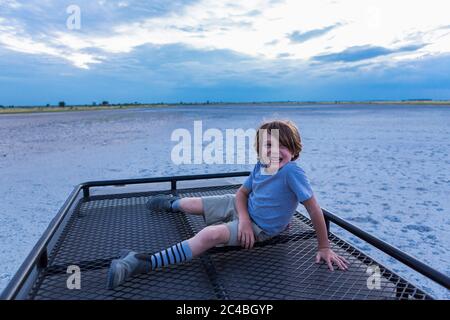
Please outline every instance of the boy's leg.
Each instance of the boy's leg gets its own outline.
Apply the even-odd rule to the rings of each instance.
[[[178,197],[174,197],[170,195],[156,195],[149,200],[146,205],[148,209],[153,210],[165,210],[175,212],[182,212],[192,214],[200,215],[204,213],[202,199],[199,197],[186,197],[182,198]]]
[[[192,251],[193,257],[197,257],[209,249],[221,244],[225,244],[229,242],[230,236],[230,231],[226,224],[219,224],[221,225],[208,226],[203,229],[193,237],[188,240],[188,243]]]
[[[130,251],[124,252],[120,259],[116,259],[112,261],[107,277],[107,286],[111,289],[121,284],[130,277],[141,273],[145,273],[155,269],[189,260],[202,254],[207,250],[220,244],[228,243],[230,236],[230,232],[226,224],[210,226],[203,229],[193,237],[152,255],[144,254],[140,254]]]
[[[199,197],[185,197],[175,201],[172,203],[172,207],[174,210],[178,210],[183,212],[192,214],[201,215],[204,213],[202,199]]]
[[[235,216],[235,195],[231,194],[216,196],[192,197],[187,197],[181,198],[170,195],[160,194],[152,197],[146,204],[147,208],[151,210],[159,210],[175,212],[182,212],[197,215],[204,215],[206,224],[209,225],[228,221]]]

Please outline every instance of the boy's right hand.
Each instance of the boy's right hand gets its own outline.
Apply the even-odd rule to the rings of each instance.
[[[250,249],[253,247],[255,240],[254,234],[251,222],[249,219],[241,219],[239,220],[238,229],[238,239],[242,247],[247,248],[245,249]]]

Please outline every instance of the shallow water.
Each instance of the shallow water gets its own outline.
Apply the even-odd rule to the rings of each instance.
[[[445,273],[450,274],[450,128],[450,106],[391,106],[387,105],[273,106],[234,105],[230,106],[196,106],[170,107],[163,109],[136,109],[86,112],[44,113],[0,116],[0,211],[0,290],[4,288],[76,184],[88,180],[131,178],[197,173],[206,173],[249,170],[253,165],[175,165],[169,158],[175,143],[170,140],[172,131],[178,128],[192,129],[196,120],[203,120],[203,129],[256,128],[262,120],[277,118],[291,119],[300,127],[304,148],[299,163],[306,170],[321,205]],[[450,299],[448,291],[426,280],[354,238],[348,237],[351,241],[381,262],[391,267],[435,296]],[[349,236],[335,228],[335,232]]]

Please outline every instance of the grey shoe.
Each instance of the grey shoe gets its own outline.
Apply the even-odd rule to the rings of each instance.
[[[150,261],[146,261],[138,258],[136,256],[137,253],[129,250],[122,250],[119,259],[112,260],[107,276],[107,289],[113,289],[123,283],[129,278],[134,275],[150,271],[151,267]]]
[[[173,210],[172,209],[172,203],[177,200],[182,198],[177,196],[162,194],[157,194],[159,195],[152,196],[150,200],[146,203],[146,207],[150,210],[163,210],[171,212],[177,212],[179,211]]]

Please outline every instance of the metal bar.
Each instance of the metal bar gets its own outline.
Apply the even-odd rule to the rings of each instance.
[[[166,182],[179,181],[198,180],[207,179],[224,178],[235,177],[248,176],[250,173],[250,171],[243,171],[239,172],[235,172],[223,173],[212,174],[190,175],[186,175],[176,176],[147,178],[133,179],[112,180],[96,181],[90,181],[82,183],[82,187],[97,187],[102,186],[121,185],[140,184],[151,183]]]
[[[339,217],[325,209],[322,209],[325,217],[330,221],[377,248],[411,268],[448,289],[450,289],[450,278],[444,274],[434,269],[413,257],[368,233]]]
[[[47,248],[45,248],[41,254],[38,259],[37,267],[41,269],[44,268],[46,268],[48,265],[48,255]]]
[[[327,216],[324,216],[325,223],[328,235],[330,234],[330,221]]]
[[[83,190],[83,197],[85,198],[89,198],[90,195],[89,188],[88,186],[82,188]]]

